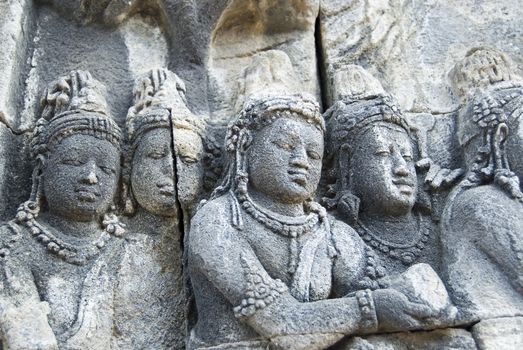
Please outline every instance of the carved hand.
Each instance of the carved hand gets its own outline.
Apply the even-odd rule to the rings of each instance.
[[[451,186],[455,183],[461,178],[465,171],[465,170],[460,168],[451,170],[452,169],[442,168],[430,158],[423,158],[416,163],[417,170],[423,170],[427,171],[424,182],[430,186],[434,190],[443,189]]]
[[[374,301],[378,322],[379,331],[397,331],[411,329],[421,326],[423,319],[433,316],[433,310],[429,307],[423,304],[410,302],[404,294],[392,289],[381,289],[373,292]]]

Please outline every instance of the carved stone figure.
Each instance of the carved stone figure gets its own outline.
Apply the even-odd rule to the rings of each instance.
[[[348,96],[334,104],[325,114],[327,129],[326,163],[328,164],[327,179],[328,184],[327,195],[324,199],[328,208],[335,209],[340,219],[353,226],[361,237],[378,255],[390,273],[401,273],[409,266],[417,262],[429,263],[434,269],[439,270],[439,242],[431,220],[430,214],[417,198],[422,189],[418,184],[416,169],[419,148],[417,143],[416,132],[409,124],[392,97],[384,93],[378,81],[379,89],[365,95]],[[368,86],[376,80],[366,72],[361,72],[363,80],[368,80]]]
[[[126,212],[129,216],[124,255],[119,272],[115,306],[115,348],[128,349],[180,349],[184,347],[186,330],[185,313],[187,300],[182,269],[181,213],[179,193],[176,181],[183,181],[185,191],[190,190],[202,174],[185,170],[182,176],[176,170],[200,161],[200,150],[195,148],[202,144],[198,135],[199,142],[192,142],[188,138],[173,140],[173,124],[176,131],[179,125],[200,125],[188,112],[175,104],[176,95],[183,92],[183,82],[173,73],[165,69],[154,69],[136,81],[134,92],[135,100],[127,117],[127,147],[124,165],[124,191]],[[175,169],[175,163],[180,157],[185,164]],[[176,136],[188,134],[180,131]],[[187,205],[188,196],[182,201]],[[178,150],[176,158],[173,146]]]
[[[451,191],[442,218],[442,232],[444,277],[464,318],[474,320],[520,315],[523,311],[523,196],[520,186],[520,180],[523,175],[523,125],[521,117],[523,113],[523,80],[514,71],[508,57],[498,51],[486,48],[472,49],[461,63],[457,64],[452,74],[454,87],[465,104],[458,117],[457,124],[457,137],[463,152],[467,168],[466,177]],[[523,332],[522,328],[518,326],[519,335]]]
[[[199,319],[190,334],[189,349],[223,348],[265,349],[269,346],[285,349],[321,349],[332,345],[345,335],[418,328],[432,323],[424,318],[438,315],[449,303],[444,287],[435,287],[444,298],[441,305],[429,304],[427,295],[412,293],[415,297],[410,300],[402,293],[383,284],[384,271],[377,263],[373,253],[349,226],[332,218],[313,198],[320,178],[325,127],[318,105],[312,98],[302,95],[284,95],[277,97],[271,96],[250,100],[227,130],[226,147],[229,156],[227,172],[223,183],[214,192],[209,201],[198,210],[192,221],[188,244],[188,268],[194,290]],[[436,274],[426,265],[418,265],[419,271],[411,270],[412,276],[422,271],[428,279]],[[402,287],[407,295],[409,277],[404,276]],[[411,290],[423,286],[422,282],[411,284]]]
[[[124,230],[117,217],[110,213],[117,188],[120,171],[120,130],[108,113],[103,86],[85,71],[74,71],[49,85],[43,99],[43,111],[34,131],[31,143],[31,152],[35,162],[31,198],[19,207],[16,218],[1,228],[2,284],[0,299],[2,333],[6,347],[10,349],[95,349],[108,348],[113,329],[113,288]]]
[[[203,159],[209,150],[206,139],[204,122],[188,109],[185,95],[186,91],[184,83],[176,74],[165,69],[156,69],[149,72],[136,82],[134,92],[135,104],[128,112],[128,133],[131,137],[153,128],[153,124],[148,125],[144,130],[138,130],[141,120],[152,119],[157,123],[160,119],[170,115],[162,124],[162,128],[164,147],[169,147],[176,168],[175,185],[177,193],[174,197],[178,200],[184,215],[189,219],[192,215],[193,209],[202,195],[204,172]],[[142,193],[133,193],[128,185],[124,190],[124,197],[128,196],[124,205],[126,212],[132,213],[137,200]],[[159,204],[149,198],[140,204],[152,212],[159,210],[146,207]],[[143,196],[149,196],[150,189],[142,189]],[[143,171],[150,170],[148,164],[142,164]],[[140,115],[150,115],[156,118],[144,118]],[[172,203],[168,203],[168,210],[172,210]]]

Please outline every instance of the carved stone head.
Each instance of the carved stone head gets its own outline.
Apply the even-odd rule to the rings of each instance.
[[[454,91],[459,98],[463,101],[472,96],[476,89],[482,89],[500,82],[521,81],[521,77],[515,72],[513,63],[509,57],[498,50],[486,47],[476,47],[468,51],[465,58],[456,64],[449,74]]]
[[[521,156],[523,149],[523,127],[520,121],[523,114],[523,79],[513,71],[512,65],[507,57],[494,49],[479,48],[470,51],[463,61],[457,64],[454,69],[453,82],[454,87],[468,85],[471,90],[466,92],[465,105],[458,116],[457,123],[457,131],[458,141],[463,150],[469,174],[466,180],[479,185],[493,182],[501,187],[512,197],[519,198],[523,197],[519,187],[519,180],[523,175],[523,163]],[[472,84],[477,80],[478,72],[485,72],[481,75],[491,77],[482,84]],[[475,69],[471,73],[470,65]]]
[[[52,83],[46,91],[42,102],[44,107],[42,117],[38,120],[31,143],[33,156],[36,162],[33,178],[33,189],[30,202],[35,203],[31,205],[38,212],[41,206],[55,215],[77,221],[91,221],[100,218],[112,205],[117,188],[120,171],[120,144],[121,134],[119,128],[108,114],[104,94],[104,87],[87,72],[81,71],[74,71]]]
[[[165,69],[154,69],[137,80],[134,88],[135,104],[130,108],[127,118],[128,145],[125,162],[124,188],[125,206],[128,213],[133,212],[136,204],[156,215],[171,217],[177,215],[177,201],[179,200],[183,208],[190,208],[197,199],[202,187],[202,175],[201,160],[203,152],[203,125],[187,108],[185,98],[185,87],[182,80],[175,74]]]
[[[414,158],[415,149],[410,127],[397,106],[396,102],[390,96],[381,95],[359,100],[339,101],[325,113],[328,133],[327,146],[327,160],[331,166],[329,177],[334,184],[330,185],[329,194],[333,199],[326,199],[328,207],[345,210],[351,221],[355,220],[360,209],[368,214],[387,215],[401,215],[411,211],[416,201],[417,189],[417,181]]]
[[[226,149],[229,155],[227,175],[222,185],[215,191],[215,195],[231,189],[246,193],[247,187],[268,197],[287,203],[301,203],[312,198],[320,180],[323,147],[324,123],[317,104],[311,96],[298,95],[259,98],[248,102],[234,122],[229,125],[226,141]]]

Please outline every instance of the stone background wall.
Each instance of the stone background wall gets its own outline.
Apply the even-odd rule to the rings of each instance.
[[[247,94],[260,88],[267,77],[283,89],[312,93],[326,110],[344,92],[346,79],[357,81],[349,65],[361,65],[380,80],[386,90],[397,97],[408,117],[426,133],[429,154],[443,166],[455,169],[460,163],[453,136],[453,122],[460,105],[450,88],[449,71],[471,48],[481,46],[494,47],[508,54],[519,68],[523,70],[523,7],[520,0],[250,0],[62,0],[0,0],[0,219],[7,220],[13,216],[18,205],[28,197],[31,183],[27,139],[40,112],[39,99],[46,84],[73,69],[87,70],[107,86],[109,107],[119,123],[123,124],[132,100],[132,86],[136,77],[152,68],[165,66],[178,74],[186,83],[189,108],[216,127],[218,138],[228,121],[234,117]],[[419,348],[415,341],[402,340],[396,348]],[[380,339],[376,336],[372,342],[379,343]]]
[[[112,112],[122,121],[131,102],[132,83],[136,76],[153,67],[164,66],[176,72],[187,84],[188,100],[192,110],[220,125],[231,119],[253,82],[244,81],[245,70],[255,55],[259,61],[259,74],[273,74],[277,67],[288,64],[293,73],[279,78],[284,86],[314,94],[326,109],[339,94],[347,64],[361,65],[380,80],[385,89],[397,97],[404,111],[413,113],[424,127],[435,130],[433,139],[439,157],[447,166],[455,158],[444,146],[449,144],[445,138],[449,135],[445,119],[452,119],[460,104],[450,89],[448,74],[453,65],[473,46],[493,46],[510,55],[519,68],[523,68],[523,10],[516,0],[486,1],[473,0],[461,1],[353,0],[221,1],[167,0],[122,2],[118,1],[4,0],[0,2],[0,29],[3,53],[0,57],[0,112],[2,149],[0,167],[2,202],[0,209],[3,219],[11,216],[16,205],[25,195],[28,183],[22,139],[39,113],[39,97],[44,86],[58,75],[73,69],[87,69],[107,85]],[[270,50],[278,50],[287,54],[261,57]]]

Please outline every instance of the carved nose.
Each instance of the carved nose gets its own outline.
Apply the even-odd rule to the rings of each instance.
[[[85,177],[85,182],[89,184],[96,184],[98,181],[97,177],[94,171],[91,170],[88,175],[89,176]]]
[[[307,170],[309,169],[309,165],[308,162],[300,158],[292,158],[290,164],[292,165]]]
[[[161,169],[162,174],[169,176],[169,177],[173,177],[175,173],[175,168],[174,159],[171,157],[165,157],[163,160],[162,164],[160,169]]]
[[[395,167],[394,174],[398,176],[407,176],[409,175],[409,171],[405,165],[404,164],[400,164]]]
[[[88,173],[82,178],[82,182],[86,184],[94,184],[98,183],[98,179],[96,173],[96,165],[94,164],[88,164]]]
[[[304,148],[297,148],[292,157],[290,161],[290,164],[294,166],[308,170],[310,166],[307,159],[307,154]]]

